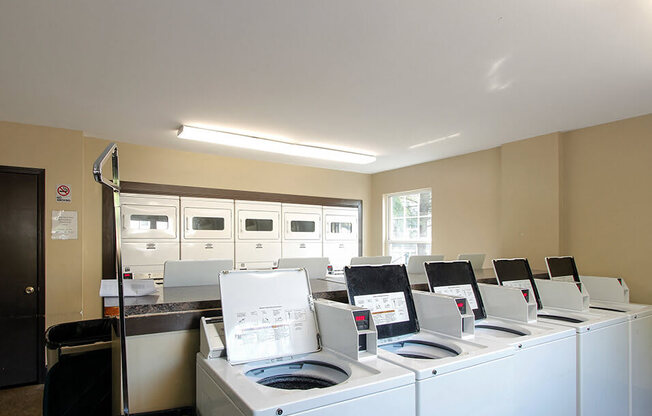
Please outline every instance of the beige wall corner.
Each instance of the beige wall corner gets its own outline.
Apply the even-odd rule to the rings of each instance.
[[[538,269],[545,269],[544,257],[558,254],[560,241],[559,233],[560,221],[559,211],[560,199],[560,133],[555,133],[514,142],[508,143],[500,147],[501,158],[500,191],[500,213],[499,220],[501,255],[507,257],[527,257],[532,267]]]
[[[562,254],[575,255],[580,274],[618,276],[623,277],[631,289],[631,302],[652,303],[652,278],[648,259],[652,251],[652,122],[652,114],[568,132],[563,134],[563,184],[562,189],[563,201],[561,213],[562,221],[561,250]]]
[[[83,136],[81,132],[77,131],[4,122],[0,122],[0,164],[5,165],[45,169],[45,254],[46,326],[62,322],[82,319],[82,249],[84,245],[84,232],[82,150]],[[78,240],[51,240],[51,219],[53,210],[66,210],[77,211],[78,219]],[[70,203],[56,202],[56,189],[57,184],[70,184],[72,200]]]
[[[424,188],[432,188],[432,234],[432,253],[445,255],[448,259],[455,258],[462,252],[479,252],[487,254],[486,268],[491,258],[498,256],[499,252],[497,220],[499,212],[500,151],[497,147],[488,150],[384,172],[373,175],[371,180],[372,216],[373,224],[370,243],[373,255],[380,255],[383,249],[382,218],[382,201],[385,194]]]

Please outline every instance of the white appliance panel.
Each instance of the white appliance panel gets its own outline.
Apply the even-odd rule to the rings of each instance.
[[[205,241],[207,242],[181,242],[181,260],[200,260],[223,259],[234,259],[234,254],[235,246],[233,242]]]
[[[282,242],[282,257],[322,257],[322,242]]]
[[[276,267],[278,260],[281,256],[281,242],[235,242],[235,269],[263,269]]]
[[[341,270],[350,263],[351,258],[358,256],[358,243],[357,242],[323,242],[323,256],[328,257],[334,270]]]
[[[166,260],[179,260],[179,242],[156,242],[148,241],[146,242],[128,242],[122,243],[122,254],[123,272],[132,273],[134,278],[163,278],[163,266]]]

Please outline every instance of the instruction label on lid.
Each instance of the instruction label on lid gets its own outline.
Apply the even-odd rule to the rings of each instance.
[[[234,328],[233,339],[236,347],[245,350],[269,350],[271,354],[278,349],[279,345],[288,344],[303,331],[308,310],[302,309],[290,309],[277,306],[261,307],[254,310],[236,312],[237,323]]]
[[[529,279],[526,279],[522,280],[502,281],[503,286],[519,288],[525,289],[529,289],[530,293],[534,293],[532,285]]]
[[[438,294],[449,295],[457,297],[462,297],[466,298],[469,305],[474,310],[478,308],[478,304],[474,293],[471,284],[464,284],[460,285],[456,285],[444,286],[433,287],[433,292]]]
[[[408,310],[404,292],[392,292],[390,293],[354,296],[354,301],[355,305],[361,307],[370,309],[374,322],[377,326],[401,322],[409,321]]]

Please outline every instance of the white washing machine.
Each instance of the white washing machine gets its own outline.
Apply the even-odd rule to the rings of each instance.
[[[408,260],[407,267],[408,276],[412,285],[419,284],[427,284],[428,280],[425,272],[425,268],[424,264],[427,262],[438,261],[444,260],[444,255],[411,255]]]
[[[311,205],[287,204],[282,204],[282,256],[286,258],[311,257],[322,257],[322,207]]]
[[[273,202],[245,201],[235,201],[236,217],[235,269],[269,269],[277,266],[277,262],[281,255],[281,204]]]
[[[465,300],[422,292],[412,292],[404,264],[344,267],[350,303],[370,309],[378,332],[378,357],[413,371],[416,377],[416,401],[417,415],[452,414],[513,415],[513,393],[510,387],[513,370],[513,348],[488,342],[462,339],[473,334],[473,315],[465,312],[466,306]],[[450,330],[455,336],[432,332],[433,326],[422,324],[431,322],[426,318],[417,315],[417,310],[434,310],[433,315],[444,318],[447,322],[439,327]]]
[[[123,271],[126,277],[130,277],[138,279],[146,279],[150,278],[159,279],[163,278],[164,263],[169,260],[179,260],[179,242],[178,225],[179,197],[160,195],[130,194],[120,194],[121,203],[120,212],[122,219],[121,241]]]
[[[347,305],[312,300],[309,282],[304,269],[278,270],[225,272],[220,274],[220,285],[226,349],[226,356],[221,358],[214,347],[205,348],[204,344],[220,344],[219,329],[203,331],[202,352],[197,355],[197,409],[200,416],[227,415],[268,416],[291,415],[351,415],[369,414],[390,416],[415,414],[415,394],[414,373],[376,358],[376,332],[368,310]]]
[[[622,314],[608,311],[588,310],[589,298],[579,283],[534,279],[527,259],[517,259],[494,259],[493,263],[498,282],[502,285],[528,289],[534,294],[538,309],[537,313],[539,322],[556,324],[570,327],[576,330],[577,344],[577,385],[578,415],[629,415],[629,332],[627,318]]]
[[[646,305],[629,303],[629,290],[623,279],[619,278],[588,276],[580,276],[573,256],[564,256],[562,257],[546,257],[548,272],[551,279],[568,276],[572,277],[572,281],[581,282],[590,295],[589,310],[616,312],[626,314],[628,321],[630,352],[629,368],[630,376],[630,406],[632,415],[648,415],[652,409],[652,361],[649,354],[652,350],[652,306]],[[596,292],[598,299],[608,299],[606,300],[597,300],[593,297]],[[613,299],[622,299],[615,303]]]
[[[513,401],[515,414],[542,415],[575,415],[577,406],[576,395],[576,349],[577,345],[575,331],[567,327],[536,323],[536,308],[528,308],[527,300],[529,293],[518,290],[505,293],[492,291],[490,287],[481,291],[475,277],[471,262],[467,260],[429,262],[424,264],[431,292],[466,298],[475,317],[475,341],[481,342],[485,340],[514,347]],[[511,315],[499,313],[514,306],[526,314],[530,312],[531,316],[517,322],[513,319],[504,319]],[[533,402],[531,393],[534,382],[537,389],[537,401],[546,405],[538,405]],[[521,303],[514,305],[508,302],[515,298]]]
[[[233,269],[234,251],[234,200],[180,197],[181,209],[181,260],[231,260]]]

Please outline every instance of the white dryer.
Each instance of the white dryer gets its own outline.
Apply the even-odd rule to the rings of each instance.
[[[514,363],[515,370],[511,379],[512,383],[503,382],[503,387],[513,391],[514,414],[543,415],[553,414],[570,416],[576,414],[576,363],[576,343],[575,331],[567,327],[536,323],[536,308],[531,308],[532,319],[526,317],[519,322],[488,314],[487,310],[500,312],[502,308],[510,307],[508,300],[501,297],[502,293],[495,293],[491,291],[480,291],[471,262],[466,260],[427,262],[425,268],[431,292],[466,298],[475,317],[475,342],[481,342],[486,340],[515,348]],[[527,300],[529,293],[523,293],[520,289],[505,295],[515,295],[521,310],[526,314],[529,310]],[[531,396],[531,390],[534,382],[537,389],[537,400],[547,404],[543,406],[535,404]]]
[[[304,270],[278,270],[225,272],[219,275],[226,349],[226,356],[219,356],[215,348],[204,348],[206,344],[211,345],[220,331],[212,331],[213,338],[201,341],[202,350],[209,353],[197,355],[197,411],[200,416],[234,415],[259,416],[300,415],[311,416],[371,414],[385,416],[414,415],[415,388],[414,373],[376,358],[375,350],[376,332],[368,310],[312,300],[309,282]]]
[[[629,290],[623,279],[619,278],[588,276],[583,276],[579,274],[574,258],[570,255],[562,257],[546,257],[548,272],[551,279],[570,276],[574,282],[581,282],[589,294],[589,310],[623,313],[627,316],[629,329],[630,358],[629,362],[630,382],[630,400],[631,414],[637,416],[647,415],[652,408],[652,361],[649,354],[652,350],[652,305],[633,304],[629,303]],[[613,299],[620,299],[620,302],[614,302]],[[598,295],[595,300],[594,293]]]
[[[291,204],[282,204],[282,255],[286,258],[313,257],[322,257],[322,206]]]
[[[466,312],[466,300],[412,291],[404,265],[345,266],[346,283],[350,303],[370,310],[378,332],[378,357],[415,372],[416,379],[416,401],[417,415],[452,414],[514,415],[512,388],[504,387],[511,385],[514,348],[489,342],[463,339],[473,335],[473,315]],[[435,304],[448,306],[438,310],[436,305],[432,306],[435,315],[447,321],[448,325],[427,325],[433,321],[419,313]],[[456,336],[433,332],[434,326],[443,329],[453,328],[458,331]]]
[[[221,199],[197,198],[181,197],[181,260],[224,260],[229,259],[233,264],[234,256],[234,201]]]
[[[576,330],[577,346],[577,385],[578,415],[629,415],[629,342],[627,317],[614,312],[593,310],[589,311],[589,297],[583,290],[580,284],[572,282],[557,282],[546,280],[534,279],[527,258],[494,259],[493,263],[498,282],[502,285],[528,289],[534,294],[538,309],[537,313],[539,322],[568,326]]]
[[[357,208],[336,207],[323,207],[323,256],[329,258],[334,270],[342,270],[344,266],[349,264],[351,258],[360,255],[358,237],[359,239],[359,217]]]
[[[178,227],[179,197],[160,195],[130,194],[120,194],[121,203],[120,212],[122,222],[121,239],[123,272],[134,278],[163,278],[163,267],[166,260],[179,260],[179,240]]]
[[[269,269],[277,266],[277,262],[281,255],[281,204],[273,202],[245,201],[235,201],[236,217],[235,269]]]

